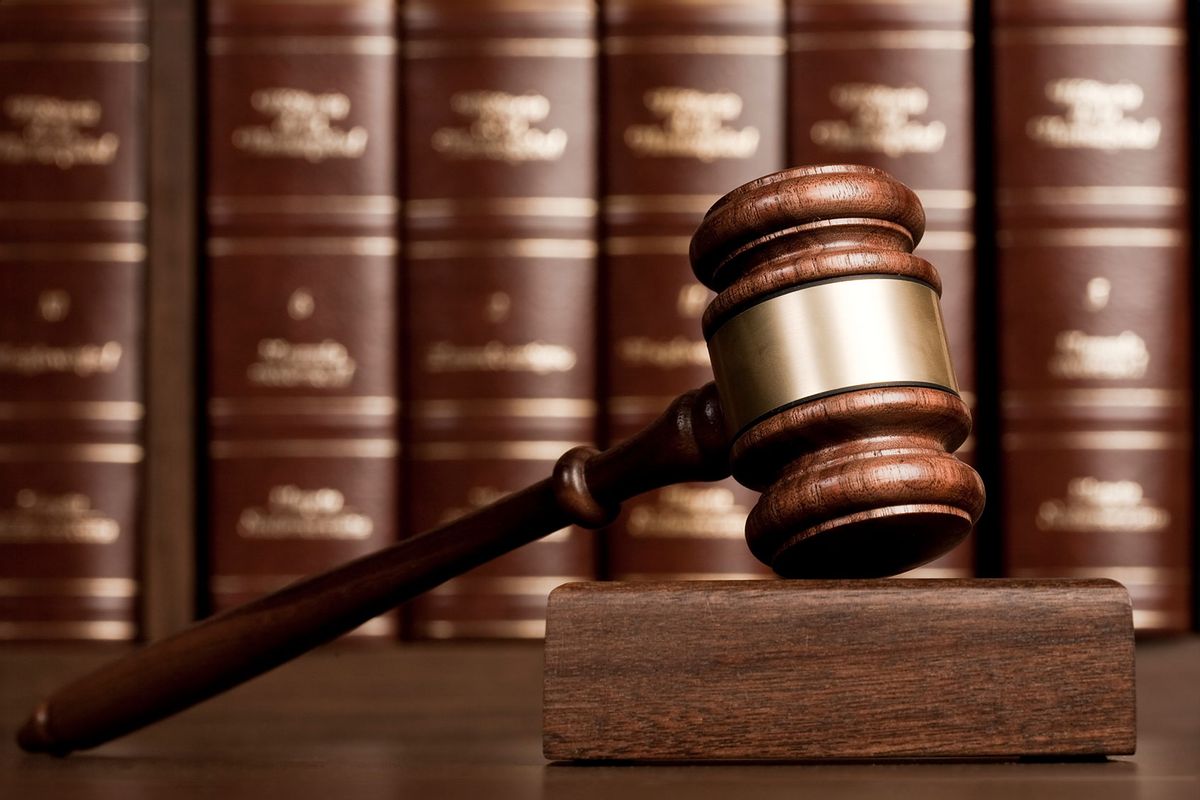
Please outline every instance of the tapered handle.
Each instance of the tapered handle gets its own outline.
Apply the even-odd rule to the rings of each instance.
[[[728,474],[724,426],[712,385],[680,397],[660,419],[636,437],[604,453],[577,447],[558,460],[552,477],[452,523],[354,561],[207,620],[131,654],[69,684],[41,703],[18,733],[18,742],[25,750],[61,754],[92,747],[163,718],[257,676],[480,564],[573,523],[594,528],[610,522],[623,499],[656,487],[685,480],[716,480]]]

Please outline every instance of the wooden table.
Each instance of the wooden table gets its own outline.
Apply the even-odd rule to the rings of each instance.
[[[313,654],[194,710],[102,748],[63,759],[23,755],[8,738],[37,698],[64,678],[85,671],[120,650],[108,648],[2,646],[0,653],[0,714],[6,737],[0,741],[0,799],[120,800],[210,798],[236,800],[369,798],[376,800],[467,798],[474,800],[517,798],[788,798],[884,797],[892,799],[955,797],[1014,800],[1042,797],[1099,799],[1200,799],[1200,638],[1142,643],[1138,649],[1139,747],[1137,756],[1100,763],[983,763],[848,765],[579,766],[546,764],[540,750],[541,647],[535,644],[339,645]]]

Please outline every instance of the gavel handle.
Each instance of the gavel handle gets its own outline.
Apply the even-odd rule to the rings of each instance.
[[[552,477],[448,524],[346,564],[209,619],[141,649],[63,687],[41,703],[18,733],[19,745],[29,751],[59,754],[93,747],[171,715],[263,673],[476,566],[573,523],[596,528],[609,522],[624,499],[670,483],[718,479],[728,474],[728,445],[715,388],[711,384],[677,398],[663,416],[635,437],[601,454],[588,448],[573,449],[558,460]]]

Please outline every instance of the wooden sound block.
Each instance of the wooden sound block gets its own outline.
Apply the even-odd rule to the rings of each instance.
[[[1134,753],[1136,740],[1133,630],[1129,597],[1123,585],[1107,580],[860,580],[569,584],[556,589],[549,598],[544,684],[544,754],[550,760],[777,760],[1088,757]]]

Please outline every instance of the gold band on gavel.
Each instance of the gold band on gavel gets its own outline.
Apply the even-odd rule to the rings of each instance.
[[[713,333],[708,344],[720,397],[731,428],[736,433],[776,411],[821,396],[865,388],[902,385],[935,387],[958,394],[958,388],[948,349],[937,293],[929,285],[906,278],[871,275],[813,283],[765,300],[733,316]]]

